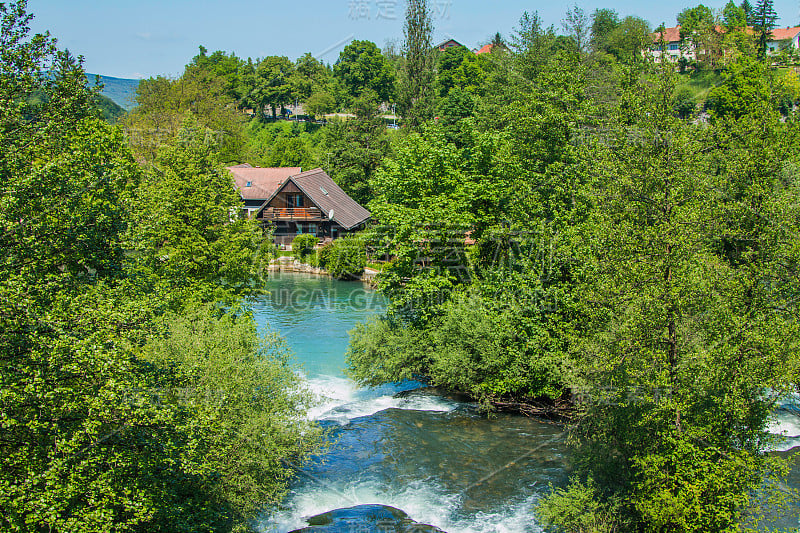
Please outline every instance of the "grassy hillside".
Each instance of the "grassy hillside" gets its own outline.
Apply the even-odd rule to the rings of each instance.
[[[695,102],[700,103],[705,101],[711,88],[717,85],[721,84],[721,77],[718,72],[710,71],[697,71],[679,75],[678,87],[687,87],[691,92]]]
[[[100,81],[104,86],[102,91],[102,95],[108,98],[127,111],[131,110],[135,105],[136,92],[140,80],[117,78],[107,76],[91,74],[87,74],[90,83],[94,83],[96,75],[100,77]]]

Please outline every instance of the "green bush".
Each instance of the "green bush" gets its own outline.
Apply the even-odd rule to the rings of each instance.
[[[324,251],[324,259],[321,263],[331,276],[338,279],[358,279],[363,274],[367,260],[366,249],[363,240],[358,237],[352,236],[347,236],[333,242],[329,250]]]
[[[568,487],[555,489],[551,486],[551,493],[540,500],[536,508],[537,514],[545,527],[547,531],[560,531],[566,533],[613,533],[627,529],[627,525],[620,505],[618,501],[602,502],[597,487],[590,478],[585,485],[577,479],[572,478]]]
[[[313,256],[314,247],[317,245],[318,241],[317,237],[312,234],[300,234],[295,237],[292,242],[292,251],[294,258],[301,262],[308,262],[310,257]]]
[[[676,116],[683,119],[691,117],[695,113],[697,106],[692,91],[686,86],[677,89],[674,99],[673,108]]]
[[[317,266],[327,269],[329,264],[331,255],[333,248],[333,242],[328,242],[317,251]]]

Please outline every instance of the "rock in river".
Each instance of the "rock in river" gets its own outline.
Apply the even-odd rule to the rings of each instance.
[[[309,526],[290,533],[336,533],[373,532],[378,531],[388,533],[444,533],[441,529],[428,525],[418,523],[410,519],[406,513],[401,510],[389,506],[379,505],[361,505],[353,507],[338,509],[314,516],[307,519]]]

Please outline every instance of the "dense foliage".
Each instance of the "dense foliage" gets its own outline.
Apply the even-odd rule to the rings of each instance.
[[[348,235],[336,240],[327,248],[320,249],[319,266],[327,270],[330,275],[337,279],[352,280],[360,278],[364,271],[367,259],[365,248],[363,241],[357,236]]]
[[[0,456],[0,529],[7,531],[245,531],[258,510],[278,502],[293,471],[319,448],[320,431],[303,416],[309,398],[289,364],[285,346],[279,338],[259,339],[252,317],[236,302],[257,288],[261,230],[248,221],[230,220],[239,203],[216,159],[220,146],[198,140],[198,125],[189,121],[152,149],[156,155],[145,169],[137,165],[121,131],[96,118],[95,91],[87,87],[83,68],[47,35],[30,35],[25,2],[0,4],[0,197]]]
[[[462,47],[433,50],[430,5],[423,0],[409,2],[401,54],[358,39],[347,45],[333,67],[307,54],[294,61],[279,55],[254,60],[202,49],[178,79],[147,79],[139,86],[138,105],[118,129],[98,120],[96,91],[88,88],[80,65],[45,35],[29,36],[24,2],[2,5],[0,92],[0,377],[0,453],[0,524],[11,531],[243,531],[256,511],[279,500],[293,471],[319,448],[320,431],[301,416],[308,402],[279,338],[259,339],[242,298],[258,293],[260,273],[272,247],[262,227],[236,216],[240,201],[222,165],[323,167],[377,222],[365,232],[328,243],[314,254],[311,234],[295,238],[294,253],[343,279],[360,277],[368,260],[385,263],[375,283],[391,302],[387,314],[355,329],[348,356],[352,376],[369,386],[411,378],[470,395],[485,406],[566,419],[574,448],[575,477],[542,501],[538,515],[551,527],[566,531],[736,531],[754,525],[761,509],[787,499],[779,487],[787,463],[767,453],[775,439],[766,429],[779,398],[799,387],[797,300],[800,258],[798,74],[773,68],[792,54],[765,57],[764,43],[775,22],[772,3],[689,7],[678,14],[684,47],[692,45],[696,59],[657,65],[649,52],[660,45],[646,20],[605,9],[569,9],[562,36],[535,13],[525,13],[508,41],[496,34],[489,53],[478,55]]]
[[[292,253],[295,259],[301,262],[307,262],[310,256],[314,254],[314,249],[319,241],[316,236],[312,234],[300,234],[295,237],[292,242]]]

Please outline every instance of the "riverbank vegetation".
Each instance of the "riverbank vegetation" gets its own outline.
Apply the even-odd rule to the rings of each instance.
[[[279,501],[286,478],[319,447],[319,430],[299,417],[307,401],[278,339],[259,340],[242,299],[254,293],[271,244],[254,222],[230,218],[239,203],[223,164],[324,167],[347,193],[370,208],[376,223],[361,235],[307,254],[346,273],[370,259],[384,261],[377,287],[391,299],[388,313],[354,330],[348,357],[352,375],[364,385],[412,379],[468,394],[486,406],[567,418],[574,448],[575,481],[543,501],[540,515],[554,527],[569,531],[734,531],[753,526],[761,508],[788,498],[778,485],[787,465],[767,452],[774,441],[766,426],[779,398],[799,387],[800,135],[796,108],[800,92],[795,71],[777,69],[759,53],[759,33],[736,32],[735,54],[706,54],[693,65],[655,64],[647,53],[653,38],[647,21],[608,10],[569,10],[563,35],[526,12],[508,40],[496,34],[489,53],[478,55],[462,47],[433,50],[426,1],[410,1],[403,51],[354,40],[331,67],[312,57],[242,60],[232,53],[200,51],[179,79],[157,78],[141,82],[137,106],[116,129],[100,121],[79,65],[44,36],[26,40],[24,2],[4,6],[2,117],[2,177],[0,311],[3,338],[1,519],[7,529],[148,531],[241,530],[258,507]],[[314,115],[350,110],[349,116],[324,123],[277,121],[280,111],[297,99]],[[387,128],[385,115],[395,102],[404,115],[401,129]],[[680,20],[708,19],[700,5],[679,15]],[[757,8],[767,25],[770,1]],[[731,29],[738,8],[725,6]]]
[[[4,531],[245,531],[258,510],[281,499],[288,479],[320,446],[320,430],[302,416],[310,399],[289,363],[288,350],[278,337],[259,338],[250,313],[240,305],[260,267],[261,230],[248,221],[231,221],[229,213],[239,205],[228,176],[220,170],[217,145],[204,142],[197,123],[184,122],[169,141],[153,149],[148,166],[138,166],[120,129],[104,124],[95,107],[97,92],[88,88],[82,66],[47,35],[30,35],[25,2],[0,4],[2,56],[0,60],[0,329],[0,528]]]
[[[799,326],[797,305],[800,215],[796,116],[780,101],[791,92],[791,78],[745,56],[730,63],[708,95],[706,119],[693,104],[684,109],[680,78],[671,65],[650,64],[638,54],[607,55],[560,48],[558,37],[529,14],[483,79],[464,115],[427,124],[399,139],[371,182],[374,200],[368,205],[381,224],[367,234],[393,260],[378,278],[380,288],[392,298],[389,314],[354,331],[349,356],[353,377],[370,385],[402,379],[421,379],[439,387],[467,392],[489,405],[569,416],[577,477],[569,487],[542,501],[541,516],[558,531],[731,531],[756,527],[759,517],[793,498],[776,486],[787,465],[767,452],[775,439],[766,429],[777,399],[797,389]]]

